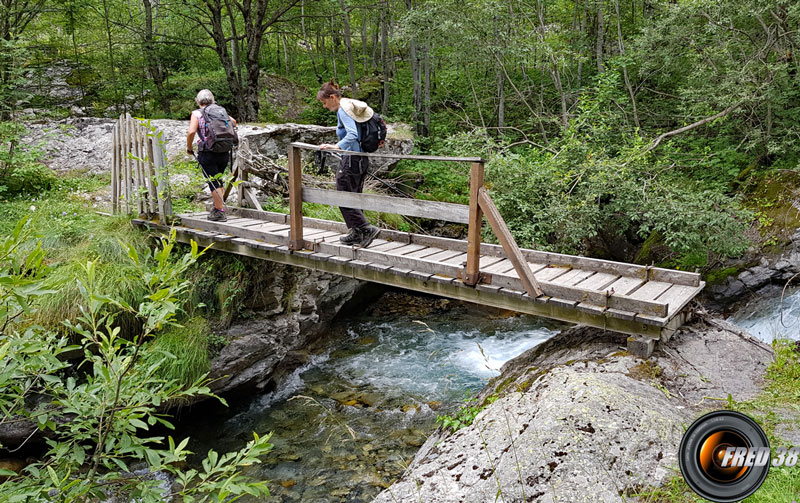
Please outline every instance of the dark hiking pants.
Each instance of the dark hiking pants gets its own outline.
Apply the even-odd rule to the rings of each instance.
[[[336,186],[337,190],[357,193],[361,193],[368,168],[368,157],[358,156],[344,155],[341,160],[336,175]],[[362,211],[358,209],[347,208],[339,207],[348,229],[365,227],[369,224]]]

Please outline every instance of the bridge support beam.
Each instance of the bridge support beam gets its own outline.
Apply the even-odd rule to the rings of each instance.
[[[466,272],[463,282],[467,285],[476,286],[480,280],[480,273],[479,269],[480,259],[481,229],[483,213],[479,203],[479,190],[484,186],[484,164],[480,162],[471,162],[470,179],[470,188],[469,211],[468,234]]]

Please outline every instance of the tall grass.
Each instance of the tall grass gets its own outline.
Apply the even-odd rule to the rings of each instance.
[[[181,327],[170,327],[145,345],[142,364],[148,366],[164,359],[158,370],[161,377],[173,380],[181,384],[190,385],[210,369],[209,352],[208,353],[210,329],[206,320],[198,317],[188,319]]]

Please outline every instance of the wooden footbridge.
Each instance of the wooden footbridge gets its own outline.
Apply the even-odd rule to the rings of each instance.
[[[470,163],[470,204],[466,205],[309,188],[302,185],[301,150],[320,150],[317,146],[294,142],[289,147],[289,214],[262,211],[253,195],[240,188],[239,202],[247,201],[256,208],[228,207],[228,222],[209,222],[205,213],[179,214],[169,224],[145,218],[133,219],[134,224],[165,233],[174,228],[180,242],[194,241],[217,250],[281,263],[573,323],[584,324],[630,335],[628,345],[630,352],[648,357],[658,339],[666,340],[687,320],[687,305],[705,286],[699,274],[518,248],[484,186],[484,159],[468,157],[444,157],[380,154],[360,154],[371,157],[429,160]],[[303,201],[468,224],[468,240],[459,240],[384,229],[367,249],[341,244],[338,239],[348,232],[343,223],[302,217]],[[501,245],[480,243],[482,218],[487,220]],[[246,166],[237,166],[236,171],[246,173]]]

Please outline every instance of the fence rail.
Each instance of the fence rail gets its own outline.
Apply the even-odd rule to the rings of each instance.
[[[465,269],[459,276],[464,283],[474,286],[482,281],[480,265],[482,219],[485,214],[493,231],[498,238],[506,255],[511,262],[529,296],[534,298],[543,295],[541,288],[518,246],[484,187],[484,160],[477,157],[446,157],[372,153],[359,155],[370,157],[387,157],[398,159],[432,160],[450,162],[467,162],[471,163],[470,178],[470,198],[468,206],[455,204],[375,195],[304,188],[302,182],[301,150],[320,150],[319,146],[302,143],[290,143],[288,155],[290,216],[289,247],[294,250],[308,248],[303,236],[302,201],[387,212],[420,217],[446,220],[468,224],[467,257]],[[353,154],[345,151],[332,150],[346,154]]]
[[[123,211],[129,214],[136,212],[140,215],[150,217],[158,215],[160,223],[166,223],[172,215],[172,208],[164,150],[157,131],[149,128],[127,114],[123,114],[114,125],[112,136],[112,178],[111,182],[112,204],[112,213],[117,214]]]

